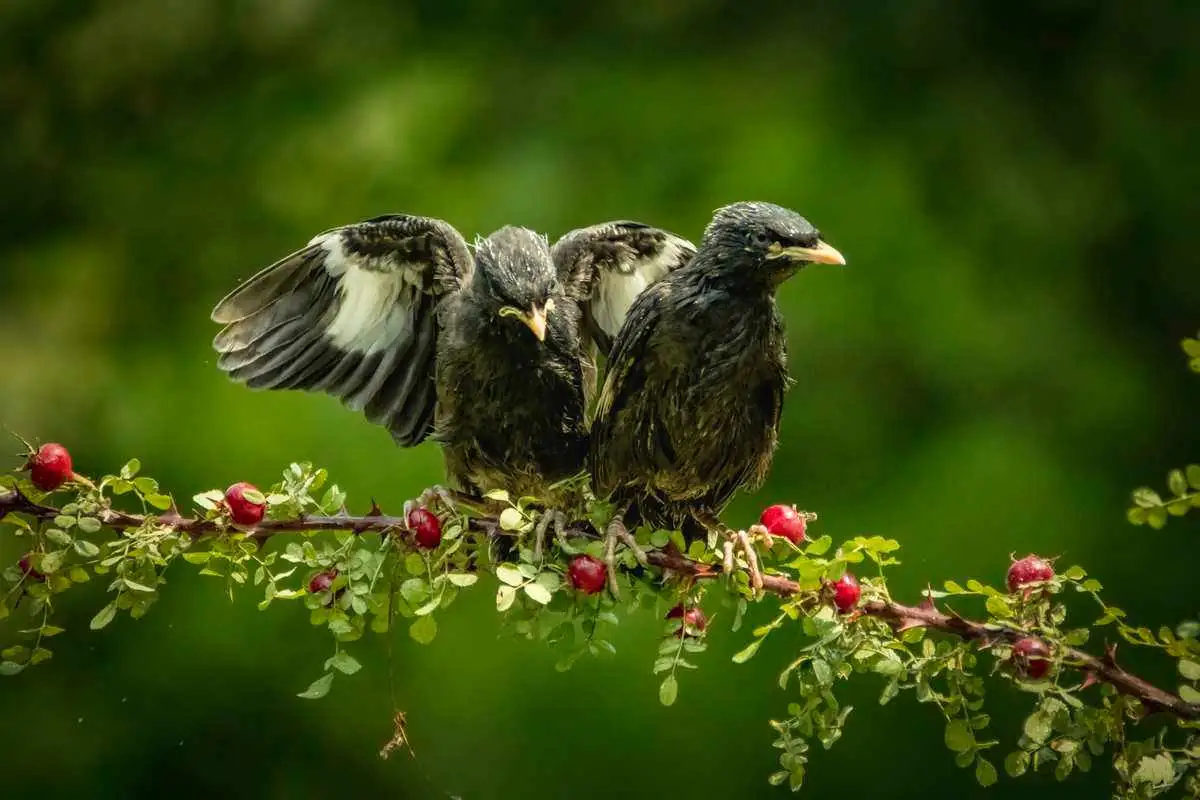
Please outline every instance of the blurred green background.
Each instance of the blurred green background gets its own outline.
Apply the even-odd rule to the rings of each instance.
[[[209,307],[239,281],[325,228],[394,210],[444,217],[469,236],[514,222],[556,234],[610,218],[637,218],[697,239],[714,207],[743,198],[775,201],[806,213],[849,258],[848,269],[811,269],[782,289],[796,384],[788,399],[780,452],[769,485],[732,507],[730,521],[746,525],[767,501],[791,501],[821,513],[821,530],[839,537],[880,532],[905,544],[893,590],[910,599],[925,582],[972,576],[1001,581],[1010,552],[1034,550],[1089,567],[1116,602],[1145,624],[1173,623],[1197,610],[1197,524],[1185,519],[1156,534],[1123,522],[1127,492],[1200,455],[1200,434],[1188,420],[1200,390],[1176,344],[1200,326],[1195,240],[1200,4],[970,3],[943,1],[748,4],[703,0],[601,0],[583,5],[450,0],[403,3],[117,0],[5,0],[0,18],[0,422],[27,436],[67,442],[83,472],[112,471],[132,455],[181,497],[243,478],[266,485],[293,458],[326,464],[361,511],[372,494],[392,509],[441,476],[437,449],[395,450],[388,435],[324,396],[252,393],[225,381],[213,364]],[[549,650],[499,635],[488,587],[468,592],[446,615],[431,647],[395,637],[395,682],[418,758],[377,759],[391,728],[385,645],[375,636],[352,648],[367,668],[317,703],[294,697],[318,674],[329,643],[294,605],[259,614],[249,593],[231,606],[217,583],[178,570],[150,616],[90,634],[86,622],[102,602],[99,581],[66,602],[66,627],[53,662],[0,683],[0,761],[5,797],[330,796],[430,798],[785,797],[764,781],[775,764],[767,718],[783,716],[788,697],[774,683],[799,634],[778,635],[745,667],[728,660],[747,638],[717,624],[700,671],[684,675],[679,703],[661,709],[650,672],[659,622],[647,613],[627,619],[616,634],[619,656],[555,674]],[[813,758],[807,797],[983,796],[944,748],[938,714],[905,696],[881,710],[870,678],[845,693],[856,706],[844,740]],[[1050,776],[1002,782],[989,797],[1105,797],[1108,776],[1101,761],[1093,774],[1060,787]],[[997,689],[993,734],[1013,743],[1029,699]],[[1169,684],[1170,664],[1138,661],[1132,662]],[[11,537],[0,545],[5,563],[20,555]]]

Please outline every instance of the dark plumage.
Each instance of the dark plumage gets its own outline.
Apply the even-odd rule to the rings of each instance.
[[[651,246],[625,246],[626,239],[657,241],[674,266],[695,249],[676,237],[633,223],[612,223],[571,233],[550,250],[544,237],[526,229],[506,227],[477,242],[474,259],[460,233],[442,220],[397,214],[325,231],[303,248],[257,274],[216,305],[212,319],[227,326],[213,340],[221,370],[252,388],[323,391],[389,429],[400,446],[414,446],[432,435],[444,448],[448,476],[459,489],[476,493],[495,488],[540,495],[546,485],[584,470],[587,443],[586,402],[594,376],[591,330],[616,331],[633,296],[612,289],[613,281],[641,280],[641,272],[662,273]]]
[[[476,245],[476,277],[471,286],[449,298],[443,318],[444,329],[437,355],[437,420],[435,437],[443,446],[448,474],[460,487],[477,493],[501,486],[516,495],[543,495],[546,484],[580,473],[585,462],[587,434],[579,307],[567,295],[553,265],[545,238],[528,230],[508,227],[497,231]],[[520,309],[534,309],[525,327],[505,317],[520,317]]]
[[[739,203],[718,209],[693,260],[648,288],[631,306],[612,350],[592,429],[590,465],[596,491],[630,512],[629,520],[669,529],[709,527],[739,487],[756,487],[766,476],[776,444],[784,393],[788,382],[784,325],[774,299],[777,286],[809,262],[845,263],[838,252],[821,241],[818,230],[793,211],[766,203]]]

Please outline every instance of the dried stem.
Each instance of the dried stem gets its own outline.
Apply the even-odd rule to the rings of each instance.
[[[913,606],[882,600],[872,600],[862,606],[859,613],[885,621],[898,631],[916,627],[923,627],[982,644],[1013,642],[1027,634],[1013,628],[982,623],[938,610],[929,600]],[[1112,686],[1120,693],[1137,698],[1150,710],[1168,713],[1185,720],[1200,720],[1200,704],[1188,703],[1176,694],[1161,689],[1118,665],[1111,649],[1101,658],[1074,647],[1062,647],[1060,653],[1064,662]],[[234,528],[257,540],[266,540],[277,534],[311,531],[347,530],[359,533],[375,532],[384,533],[406,529],[404,518],[377,513],[374,507],[369,515],[306,516],[288,520],[267,520],[251,528]],[[719,578],[725,571],[723,564],[704,564],[686,558],[668,545],[668,549],[646,551],[647,564],[697,579]],[[34,503],[17,489],[0,489],[0,520],[8,513],[20,513],[38,519],[52,519],[62,512],[57,508]],[[197,538],[207,535],[218,535],[228,530],[220,521],[182,516],[174,509],[157,516],[158,523]],[[106,509],[97,516],[104,525],[117,530],[137,529],[147,522],[147,516]],[[762,588],[784,598],[804,591],[797,582],[780,575],[762,574]],[[489,517],[471,517],[470,529],[489,536],[504,535],[497,519]],[[594,538],[599,536],[588,523],[582,522],[568,527],[566,534]]]

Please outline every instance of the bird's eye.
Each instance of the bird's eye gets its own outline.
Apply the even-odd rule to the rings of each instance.
[[[751,237],[752,243],[758,246],[766,246],[771,242],[771,238],[765,231],[759,230],[754,232],[753,232]]]

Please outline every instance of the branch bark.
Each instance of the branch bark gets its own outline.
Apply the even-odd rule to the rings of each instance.
[[[883,620],[898,631],[915,627],[924,627],[963,639],[986,645],[997,642],[1014,642],[1027,634],[1016,629],[983,623],[938,610],[931,602],[910,606],[891,601],[873,600],[862,605],[860,613]],[[1062,647],[1059,652],[1064,662],[1111,685],[1120,693],[1137,698],[1150,710],[1168,713],[1185,720],[1200,720],[1200,704],[1189,703],[1176,694],[1159,688],[1118,665],[1111,649],[1101,658],[1074,647]],[[307,531],[349,530],[358,533],[376,532],[385,534],[408,529],[403,518],[382,514],[375,508],[367,515],[308,516],[287,520],[266,520],[250,528],[232,527],[261,542],[279,534]],[[646,555],[650,565],[701,580],[719,578],[724,572],[722,565],[700,563],[687,558],[675,550],[649,550]],[[9,513],[20,513],[41,520],[52,519],[62,513],[58,508],[34,503],[17,489],[0,489],[0,521]],[[229,530],[218,521],[182,516],[174,508],[156,517],[159,523],[197,538],[208,535],[218,535]],[[97,516],[103,525],[118,530],[137,529],[147,522],[148,516],[107,509]],[[798,583],[780,575],[763,574],[762,588],[784,598],[803,592]],[[492,536],[505,534],[495,518],[471,518],[472,530]],[[569,527],[567,533],[594,538],[598,535],[586,522]]]

